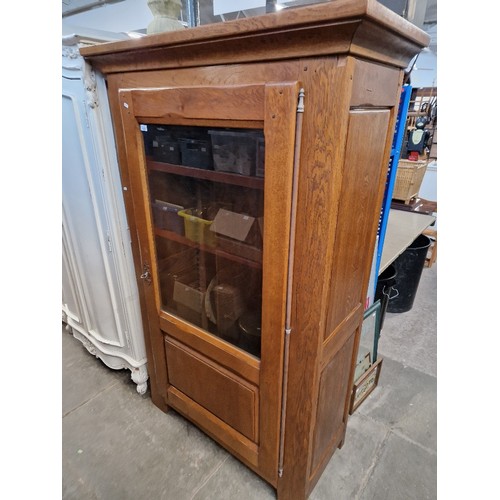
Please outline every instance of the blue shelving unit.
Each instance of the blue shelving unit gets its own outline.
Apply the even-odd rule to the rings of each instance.
[[[406,131],[405,127],[412,90],[412,86],[408,85],[403,85],[401,93],[392,146],[388,169],[386,185],[379,222],[378,231],[378,243],[375,270],[375,278],[379,275],[380,264],[387,226],[393,191],[396,178],[396,173],[404,138]],[[375,288],[376,286],[376,278],[375,280]]]

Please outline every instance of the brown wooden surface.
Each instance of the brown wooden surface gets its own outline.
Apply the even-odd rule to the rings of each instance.
[[[272,32],[287,26],[291,30],[310,25],[320,24],[348,19],[367,17],[406,38],[415,40],[415,42],[424,45],[428,43],[429,37],[414,25],[403,19],[392,11],[375,1],[371,0],[336,0],[334,4],[324,4],[292,9],[281,12],[239,20],[235,22],[231,21],[205,26],[200,26],[195,29],[184,30],[153,35],[131,41],[124,41],[106,43],[82,49],[82,54],[86,57],[91,54],[113,54],[136,49],[148,49],[161,48],[168,44],[199,43],[231,37],[237,34],[241,36],[265,31]]]
[[[393,106],[390,110],[390,117],[387,130],[383,155],[381,161],[380,170],[378,178],[373,180],[378,184],[378,190],[374,204],[376,208],[375,212],[378,216],[373,218],[371,228],[367,231],[370,236],[368,243],[368,247],[375,248],[376,234],[379,222],[379,212],[378,207],[381,207],[384,195],[387,178],[387,172],[393,140],[393,133],[395,126],[397,117],[399,98],[399,91],[398,97],[395,101]],[[349,388],[353,385],[361,332],[362,321],[360,321],[360,327],[356,330],[349,379]],[[361,290],[361,301],[367,296],[368,283],[372,265],[372,258],[366,260],[365,265],[363,281],[364,285]],[[348,393],[345,398],[344,409],[344,421],[347,422],[350,400]],[[403,80],[403,72],[400,72],[399,81],[401,87]],[[343,445],[344,439],[343,437],[339,446]]]
[[[352,335],[355,330],[363,319],[363,308],[360,303],[340,324],[324,342],[322,348],[322,356],[320,370],[323,371],[324,367],[328,364],[345,342],[348,336]]]
[[[300,294],[309,292],[307,313],[314,313],[314,308],[318,307],[319,322],[324,311],[328,314],[324,319],[325,328],[322,334],[332,356],[337,351],[340,339],[351,346],[349,354],[344,354],[347,360],[351,355],[351,363],[357,347],[356,326],[348,333],[338,327],[362,305],[362,296],[366,291],[368,276],[365,271],[370,267],[372,252],[356,252],[352,249],[373,248],[376,228],[372,232],[373,224],[378,222],[376,205],[380,202],[380,180],[384,171],[390,112],[385,110],[347,112],[337,133],[344,134],[346,146],[338,162],[345,167],[332,171],[339,176],[337,180],[326,179],[320,184],[324,189],[319,192],[317,187],[312,190],[320,207],[339,208],[338,215],[323,216],[331,225],[329,229],[319,229],[317,220],[305,227],[305,233],[309,229],[314,233],[304,239],[304,248],[296,250],[310,253],[299,260],[301,268],[315,262],[318,276],[331,266],[331,281],[315,283],[319,291],[309,291],[312,283],[308,282],[309,289],[297,285],[296,300],[300,303]],[[291,343],[291,363],[301,367],[300,375],[291,373],[289,382],[293,388],[290,392],[290,401],[294,392],[296,400],[309,400],[310,406],[300,406],[292,400],[294,422],[288,426],[285,438],[285,451],[295,445],[295,450],[290,453],[290,459],[295,467],[295,474],[290,478],[286,478],[287,464],[285,459],[283,487],[277,491],[284,498],[304,489],[306,493],[311,491],[334,449],[342,439],[345,432],[348,390],[336,403],[345,417],[337,421],[338,428],[334,430],[329,426],[326,431],[321,428],[327,420],[317,407],[322,363],[322,347],[315,342],[318,333],[306,335],[300,327],[301,335],[294,350],[294,336]],[[344,106],[351,103],[352,96],[349,72],[356,70],[353,61],[340,61],[336,78],[332,78],[337,84],[333,93],[338,92]],[[320,452],[315,449],[316,443],[313,438],[312,431],[322,435],[329,434],[328,447]],[[331,251],[328,246],[314,255],[309,255],[327,241],[317,242],[317,233],[330,234]],[[340,205],[326,203],[322,204],[318,195],[332,188],[331,199],[338,201]],[[311,328],[313,323],[301,308],[296,307],[298,318]],[[299,457],[299,448],[304,446],[304,435],[308,436],[307,459]],[[364,239],[358,245],[347,246],[362,234]],[[314,271],[310,270],[299,274],[299,280],[306,280],[306,276]],[[312,457],[322,456],[319,464],[313,464]],[[339,339],[328,339],[333,332],[338,332]],[[303,466],[311,476],[304,477],[301,472]],[[398,93],[394,94],[392,106],[398,102]],[[332,322],[330,316],[343,307]],[[360,218],[360,212],[367,214],[364,223]],[[363,159],[363,150],[373,148]],[[304,366],[314,367],[309,375]],[[341,285],[355,288],[345,291]],[[340,81],[345,81],[346,88],[340,87]],[[350,375],[345,374],[347,388]],[[291,445],[289,428],[293,429]],[[315,126],[328,131],[328,126]],[[299,209],[299,213],[307,213],[307,209]],[[362,155],[356,160],[353,154]],[[307,178],[310,182],[313,169]],[[360,148],[360,144],[371,146]],[[342,144],[342,134],[338,140]],[[358,314],[360,323],[363,317]],[[385,92],[377,87],[378,92]]]
[[[345,313],[349,308],[349,304],[358,303],[352,307],[359,308],[364,303],[371,264],[371,256],[368,251],[361,255],[357,252],[352,252],[350,256],[344,252],[349,248],[374,248],[378,217],[361,217],[356,207],[362,207],[365,214],[378,214],[381,206],[386,176],[396,109],[399,93],[394,94],[393,108],[386,110],[366,110],[360,109],[350,112],[349,131],[346,146],[345,173],[342,189],[341,209],[337,228],[338,254],[334,255],[332,271],[332,291],[331,300],[336,302],[329,312],[339,311],[337,299],[346,306]],[[343,443],[347,422],[350,396],[348,389],[342,402],[339,398],[338,404],[343,410],[343,418],[338,420],[336,429],[318,412],[314,432],[329,435],[328,446],[323,440],[316,441],[315,446],[311,453],[318,461],[310,464],[310,480],[307,491],[311,491],[327,464],[336,447]],[[336,338],[329,334],[334,324],[342,319],[342,313],[331,323],[332,316],[328,316],[325,344],[330,346],[330,351],[335,351],[331,346],[340,346],[348,338],[345,345],[351,345],[350,353],[351,359],[345,378],[347,389],[352,386],[359,339],[360,326],[352,331],[351,335],[339,328],[333,328]],[[340,262],[350,267],[351,274],[348,278],[344,273],[345,269],[339,267]],[[343,279],[347,289],[335,289]],[[351,200],[351,211],[342,212],[348,205],[347,199]],[[364,147],[360,153],[359,143],[368,144]],[[321,376],[324,383],[329,383],[322,372]],[[359,240],[360,231],[364,233],[364,240]],[[384,87],[377,87],[378,92],[384,92]],[[353,168],[358,175],[350,174]],[[322,447],[320,454],[316,446]],[[351,216],[351,224],[347,223]],[[343,252],[345,257],[339,258]],[[349,354],[344,353],[347,359]],[[374,131],[380,127],[379,132]]]
[[[339,439],[343,432],[344,416],[344,407],[339,403],[350,390],[348,379],[344,374],[349,373],[354,342],[354,331],[344,339],[344,343],[340,345],[335,355],[322,371],[320,379],[313,451],[310,477],[314,478],[320,465],[330,458],[329,453]]]
[[[162,330],[172,337],[185,344],[189,344],[191,348],[198,352],[203,353],[209,358],[223,367],[235,373],[256,386],[260,385],[260,360],[239,349],[223,340],[212,335],[193,325],[186,324],[183,320],[161,310],[160,317],[160,325]]]
[[[258,388],[252,385],[213,362],[201,354],[197,353],[186,346],[172,339],[167,339],[165,347],[169,374],[169,383],[175,387],[184,394],[236,430],[254,442],[258,442]]]
[[[148,169],[172,174],[179,175],[216,182],[258,189],[263,189],[264,183],[264,179],[263,178],[241,175],[218,171],[195,168],[181,165],[177,165],[151,160],[147,160]]]
[[[340,204],[339,223],[337,227],[336,246],[332,269],[331,283],[332,283],[330,304],[325,333],[325,340],[340,322],[355,308],[362,302],[361,291],[365,284],[363,279],[370,246],[373,214],[379,208],[375,205],[378,200],[379,180],[390,115],[389,110],[358,110],[350,112],[349,129],[346,146],[345,174],[344,176]]]
[[[303,74],[303,82],[306,92],[299,182],[294,274],[294,289],[292,301],[292,331],[290,339],[286,426],[285,430],[283,475],[278,481],[278,498],[305,498],[308,482],[308,469],[312,444],[314,416],[319,381],[317,369],[327,307],[329,280],[325,280],[332,257],[342,177],[338,166],[343,164],[344,148],[338,146],[345,143],[352,74],[346,59],[325,59],[307,63],[308,71]]]
[[[197,87],[191,86],[186,88],[150,89],[138,89],[133,91],[132,95],[135,116],[139,118],[143,117],[161,119],[169,122],[173,119],[192,119],[201,120],[205,119],[216,120],[254,120],[259,121],[263,120],[264,104],[264,89],[263,85],[226,86],[222,87]],[[241,103],[245,103],[244,110]]]
[[[108,79],[108,88],[110,105],[114,123],[118,156],[121,173],[124,196],[134,253],[134,261],[141,300],[141,309],[145,324],[145,342],[148,358],[148,371],[150,375],[152,399],[159,408],[167,410],[167,395],[168,379],[166,370],[160,368],[165,365],[166,361],[163,345],[163,337],[160,331],[158,313],[159,308],[158,293],[158,284],[154,281],[150,284],[140,278],[144,270],[144,266],[148,266],[151,274],[156,276],[156,266],[154,256],[150,251],[152,247],[152,241],[149,237],[148,228],[152,227],[147,186],[145,175],[146,167],[142,153],[139,149],[142,139],[132,112],[132,107],[124,109],[118,87],[113,87],[113,79]]]
[[[149,71],[146,79],[144,73],[131,71],[115,75],[110,75],[107,80],[116,80],[119,88],[156,88],[164,86],[168,82],[168,87],[176,87],[210,85],[243,85],[250,80],[254,82],[268,83],[298,80],[299,75],[303,72],[308,72],[308,63],[310,59],[304,60],[292,60],[282,61],[279,65],[259,62],[251,64],[230,64],[218,66],[208,66],[200,68],[178,68],[174,71],[167,71],[159,70]],[[247,122],[243,120],[228,121],[230,127],[236,127],[240,125],[244,127],[256,127],[255,122]],[[214,121],[200,120],[200,126],[210,126]]]
[[[264,130],[266,137],[266,177],[264,191],[265,200],[263,269],[264,273],[262,330],[262,353],[258,381],[261,388],[259,404],[255,406],[262,413],[254,420],[254,425],[260,425],[253,435],[248,429],[249,421],[237,414],[234,420],[230,420],[221,408],[220,402],[203,400],[194,387],[187,385],[182,386],[180,381],[187,372],[182,370],[182,364],[176,363],[179,357],[169,357],[163,366],[155,365],[156,371],[164,373],[163,378],[174,377],[179,391],[189,391],[190,399],[211,412],[226,424],[247,437],[261,435],[257,467],[259,474],[271,483],[276,485],[282,374],[282,358],[288,248],[289,214],[295,133],[296,107],[299,87],[297,83],[270,83],[265,88],[265,101],[250,96],[261,95],[257,89],[264,86],[231,86],[227,99],[237,100],[241,108],[240,115],[243,120],[264,119]],[[189,95],[177,88],[170,87],[167,92],[157,91],[158,103],[153,105],[155,90],[123,89],[119,91],[119,107],[124,132],[134,140],[125,141],[127,161],[140,167],[140,175],[133,187],[147,194],[148,190],[146,162],[142,150],[142,139],[138,127],[138,122],[148,122],[151,118],[148,113],[163,117],[168,124],[170,110],[175,110],[175,118],[191,119],[193,111],[185,111],[176,98],[170,101],[165,98],[174,91],[189,103]],[[202,336],[191,335],[194,329],[186,323],[181,321],[176,325],[177,333],[182,330],[186,333],[181,340],[190,348],[199,349],[209,346],[203,353],[209,363],[218,363],[218,359],[230,363],[233,370],[237,367],[255,380],[257,375],[251,373],[251,365],[244,366],[251,356],[235,357],[230,361],[230,349],[222,349],[216,354],[219,347],[216,342],[202,342]],[[153,232],[146,197],[142,197],[142,206],[137,206],[136,210],[144,212],[145,225],[139,232],[139,255],[155,255],[153,235],[168,236],[167,232],[159,230]],[[166,331],[175,336],[175,331],[160,311],[159,286],[157,279],[157,265],[153,258],[151,272],[153,279],[149,300],[155,302],[156,312]],[[204,94],[215,97],[216,103],[224,91],[220,86]],[[194,102],[204,92],[199,88],[194,88]],[[219,109],[214,115],[218,122],[225,117]],[[235,119],[231,114],[235,106],[227,105],[233,124]],[[187,239],[178,237],[176,241],[184,244]],[[200,411],[197,418],[202,418],[205,413]],[[219,434],[227,427],[223,426],[218,429]]]
[[[230,63],[236,59],[240,62],[271,60],[295,57],[344,54],[350,53],[397,65],[402,68],[406,67],[411,57],[429,43],[429,37],[413,25],[385,7],[372,0],[338,0],[333,2],[302,7],[256,17],[148,36],[137,40],[109,43],[81,49],[84,57],[92,58],[95,65],[107,72],[148,70],[161,68]]]
[[[266,115],[265,119],[266,157],[264,235],[263,270],[263,295],[261,361],[261,441],[259,463],[264,478],[272,484],[276,484],[279,447],[280,417],[282,394],[284,339],[290,226],[290,212],[292,193],[296,115],[298,101],[299,83],[285,85],[279,84],[270,84],[266,86]],[[276,168],[268,168],[269,164]]]
[[[360,60],[356,60],[353,78],[353,86],[351,99],[350,103],[351,107],[392,107],[394,102],[395,97],[399,91],[399,71],[396,69],[390,69],[384,66]]]
[[[196,403],[172,386],[170,386],[167,392],[169,404],[203,430],[210,436],[220,443],[239,459],[254,470],[257,468],[258,460],[257,445],[207,410],[200,405]]]

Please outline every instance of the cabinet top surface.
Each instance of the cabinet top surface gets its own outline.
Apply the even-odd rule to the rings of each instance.
[[[162,68],[251,61],[340,54],[350,54],[365,57],[399,67],[406,67],[411,58],[429,43],[429,36],[417,27],[374,0],[334,0],[326,3],[295,8],[255,17],[145,36],[139,39],[106,43],[80,49],[81,54],[105,73],[111,73]],[[199,53],[195,61],[193,53]]]

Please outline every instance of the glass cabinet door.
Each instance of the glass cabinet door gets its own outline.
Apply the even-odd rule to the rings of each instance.
[[[160,286],[161,308],[255,356],[260,357],[261,339],[262,277],[265,164],[265,145],[263,129],[208,127],[140,123],[146,156],[150,206],[154,228],[158,279]]]
[[[173,72],[162,74],[162,88],[135,88],[118,90],[119,123],[124,151],[121,157],[128,207],[132,215],[136,266],[140,273],[143,311],[150,343],[150,362],[155,385],[152,390],[159,402],[175,409],[199,425],[271,482],[276,480],[285,340],[292,218],[296,147],[301,131],[297,121],[300,82],[290,82],[176,87]]]

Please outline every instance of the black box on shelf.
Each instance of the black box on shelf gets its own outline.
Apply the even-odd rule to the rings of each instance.
[[[156,136],[153,140],[151,144],[151,155],[153,159],[159,161],[179,165],[181,164],[181,156],[179,144],[176,139],[169,136]]]
[[[257,151],[257,142],[259,135],[253,131],[208,130],[211,137],[214,165],[214,170],[247,175],[255,175]]]
[[[174,232],[183,236],[184,234],[184,222],[181,216],[178,215],[179,211],[183,210],[184,207],[163,201],[159,200],[155,200],[152,204],[153,216],[155,226],[161,229],[165,229]]]
[[[202,139],[180,138],[179,141],[182,165],[198,168],[211,170],[213,167],[211,144],[209,140]]]

